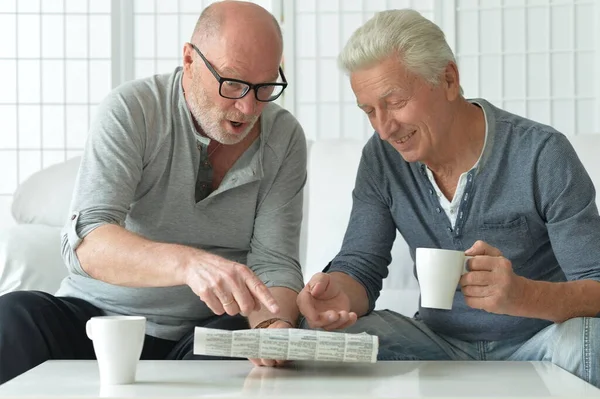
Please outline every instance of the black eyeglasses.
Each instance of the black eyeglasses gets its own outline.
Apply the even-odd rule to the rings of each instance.
[[[238,99],[242,98],[253,88],[256,100],[263,102],[270,102],[275,100],[281,95],[288,84],[286,80],[285,76],[281,67],[279,67],[279,73],[283,82],[262,83],[254,84],[241,80],[230,78],[225,78],[221,77],[199,49],[194,44],[190,43],[191,45],[203,60],[209,70],[219,83],[219,93],[222,97],[230,99]]]

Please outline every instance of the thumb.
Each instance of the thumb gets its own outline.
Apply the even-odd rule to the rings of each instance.
[[[478,240],[473,244],[471,248],[467,249],[465,252],[466,255],[471,256],[483,255],[492,256],[502,256],[502,252],[498,249],[481,240]]]
[[[309,286],[309,291],[313,297],[318,299],[320,297],[326,292],[329,285],[330,279],[330,275],[323,273],[316,273],[311,279],[307,285]]]

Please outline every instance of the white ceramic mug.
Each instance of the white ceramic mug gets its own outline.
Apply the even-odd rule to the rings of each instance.
[[[461,251],[432,248],[416,248],[416,268],[420,289],[421,303],[421,307],[451,310],[454,297],[461,275],[467,272],[466,262],[472,256],[467,256]]]
[[[86,324],[86,334],[93,342],[94,349],[98,362],[100,378],[100,383],[104,385],[127,384],[134,383],[138,362],[141,356],[145,335],[146,318],[141,316],[99,316],[90,318]]]

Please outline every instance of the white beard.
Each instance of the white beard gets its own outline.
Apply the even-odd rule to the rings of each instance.
[[[216,106],[210,104],[210,100],[202,87],[192,80],[190,86],[190,90],[186,93],[187,101],[190,111],[206,136],[213,140],[225,145],[232,145],[241,142],[251,131],[259,117],[255,116],[250,117],[243,115],[237,115],[228,117],[226,112],[218,109]],[[230,133],[227,129],[222,126],[222,123],[229,124],[228,120],[233,120],[243,122],[247,125],[242,133],[238,134]]]

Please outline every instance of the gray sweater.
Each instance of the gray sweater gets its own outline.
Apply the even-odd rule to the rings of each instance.
[[[394,148],[375,134],[364,148],[353,193],[353,208],[341,251],[331,263],[328,270],[345,272],[360,282],[366,289],[372,310],[392,261],[390,251],[398,230],[408,244],[414,262],[416,247],[435,247],[465,251],[479,238],[498,248],[512,262],[515,273],[530,279],[555,282],[584,279],[600,280],[600,219],[595,202],[595,191],[592,182],[567,138],[552,128],[509,113],[493,106],[484,100],[473,100],[485,110],[488,137],[479,165],[469,173],[454,228],[440,206],[438,198],[426,174],[425,164],[407,163]],[[417,315],[434,331],[465,340],[498,340],[531,335],[548,325],[550,321],[493,314],[468,307],[461,292],[457,290],[452,311],[422,308]],[[410,267],[415,265],[395,264],[392,267]]]
[[[268,286],[282,286],[299,292],[303,285],[299,256],[299,237],[302,214],[302,193],[306,178],[306,144],[303,130],[292,115],[275,104],[268,104],[261,115],[261,135],[238,160],[225,176],[218,189],[199,202],[194,198],[201,153],[197,147],[194,125],[183,95],[181,83],[182,70],[178,68],[173,73],[130,82],[115,89],[101,105],[96,119],[91,128],[74,189],[70,219],[63,230],[62,253],[70,274],[63,282],[57,295],[82,298],[111,314],[142,315],[148,318],[147,333],[160,338],[176,340],[193,329],[196,324],[214,314],[187,286],[151,288],[135,288],[112,285],[92,278],[83,270],[74,251],[85,236],[98,227],[107,224],[118,224],[151,240],[189,245],[247,265]]]

